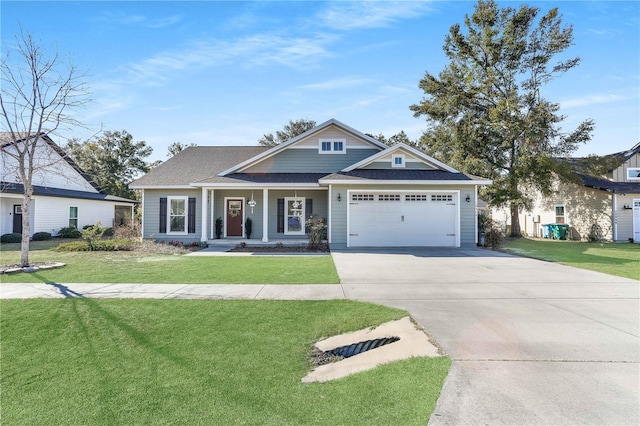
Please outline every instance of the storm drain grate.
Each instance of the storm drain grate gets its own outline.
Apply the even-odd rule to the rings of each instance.
[[[401,339],[396,336],[392,337],[388,337],[371,340],[355,343],[330,350],[325,352],[336,356],[347,358],[397,341]]]

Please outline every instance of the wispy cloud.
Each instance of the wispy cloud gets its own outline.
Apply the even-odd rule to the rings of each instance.
[[[148,28],[153,28],[155,29],[168,27],[177,23],[183,19],[182,15],[177,14],[161,17],[153,17],[153,18],[143,15],[131,15],[120,13],[109,12],[101,15],[96,18],[97,21],[104,23],[110,23],[115,25],[130,26],[140,26]]]
[[[360,1],[356,2],[330,2],[328,8],[318,13],[317,18],[322,25],[326,27],[338,30],[345,31],[356,29],[366,29],[386,27],[400,20],[417,17],[423,14],[431,9],[429,3],[424,1],[414,2],[394,1],[396,2],[366,1]]]
[[[563,109],[573,108],[577,108],[595,105],[618,102],[633,99],[632,97],[613,94],[591,94],[580,97],[571,99],[567,99],[559,102],[559,103]]]
[[[374,80],[370,78],[356,77],[344,77],[325,81],[299,86],[300,89],[317,90],[327,90],[346,89],[358,86],[360,86],[372,83]]]
[[[131,83],[150,85],[150,86],[163,84],[170,78],[172,72],[179,71],[197,70],[209,67],[236,63],[246,67],[276,63],[295,68],[307,68],[311,66],[317,61],[330,55],[326,47],[332,40],[331,36],[320,35],[316,37],[302,37],[292,38],[271,34],[256,34],[232,41],[227,41],[215,39],[203,39],[192,42],[183,49],[162,52],[138,62],[123,66],[120,70],[126,74],[126,80]]]

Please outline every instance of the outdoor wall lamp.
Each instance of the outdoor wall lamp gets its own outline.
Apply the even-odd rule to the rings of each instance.
[[[624,210],[629,210],[633,209],[630,205],[626,204],[624,204],[623,207]]]
[[[341,199],[341,195],[339,192],[337,196],[337,201],[339,201],[340,203]]]
[[[465,201],[469,203],[471,200],[471,198],[469,194],[467,194],[465,200]]]

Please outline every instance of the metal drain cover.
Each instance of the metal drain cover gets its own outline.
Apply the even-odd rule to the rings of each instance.
[[[364,341],[343,346],[330,350],[325,352],[340,357],[348,358],[367,351],[398,341],[400,338],[396,336],[388,337]]]

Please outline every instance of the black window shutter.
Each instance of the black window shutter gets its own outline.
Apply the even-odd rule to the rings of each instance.
[[[161,199],[160,197],[159,218],[159,233],[166,233],[167,217],[167,199],[166,197],[162,197]]]
[[[305,233],[309,233],[309,228],[310,227],[306,226],[306,222],[310,217],[313,213],[313,209],[312,207],[313,203],[311,198],[306,198],[305,201],[305,212],[306,216],[305,225]]]
[[[284,199],[280,198],[281,199],[277,199],[277,233],[284,233],[284,212],[285,210]]]
[[[195,233],[196,231],[196,198],[194,197],[189,197],[188,202],[188,233]]]

